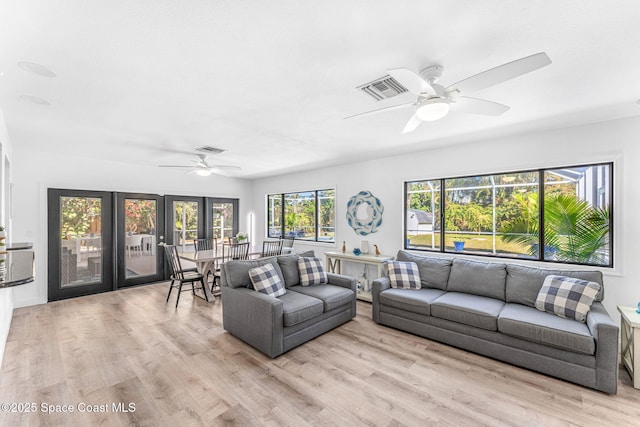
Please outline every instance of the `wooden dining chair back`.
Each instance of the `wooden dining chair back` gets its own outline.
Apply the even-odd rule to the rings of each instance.
[[[200,282],[201,288],[205,296],[205,298],[208,302],[208,296],[205,288],[204,275],[191,269],[183,269],[180,260],[176,245],[168,245],[164,246],[166,258],[169,265],[171,282],[166,301],[167,303],[174,287],[178,288],[178,293],[176,301],[176,308],[178,304],[182,290],[182,285],[185,283],[190,283],[191,285],[193,295],[195,295],[195,282]],[[176,285],[175,282],[179,282]]]
[[[222,248],[222,252],[219,264],[222,264],[228,261],[233,260],[245,260],[249,258],[249,242],[245,242],[243,243],[223,243]],[[214,279],[211,290],[214,295],[220,292],[215,292],[216,284],[219,288],[220,284],[220,277],[221,273],[218,265],[214,275]]]
[[[240,243],[223,244],[222,249],[222,263],[226,262],[230,260],[244,260],[248,259],[249,247],[249,242]]]
[[[281,239],[282,241],[282,247],[281,254],[289,254],[293,252],[293,247],[295,239],[293,236],[288,236]]]
[[[283,242],[282,240],[264,240],[261,255],[262,258],[267,257],[280,255],[282,254]]]
[[[206,250],[212,250],[216,251],[217,247],[217,239],[213,238],[214,239],[198,239],[194,240],[194,247],[196,252]]]

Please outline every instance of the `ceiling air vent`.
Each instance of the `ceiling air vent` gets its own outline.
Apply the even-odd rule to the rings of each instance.
[[[402,93],[407,92],[407,89],[391,76],[387,75],[366,84],[357,87],[357,89],[370,96],[377,101],[385,99],[391,98]]]
[[[196,151],[198,151],[210,154],[219,154],[224,152],[228,150],[226,150],[214,147],[208,146],[204,146],[196,149]]]

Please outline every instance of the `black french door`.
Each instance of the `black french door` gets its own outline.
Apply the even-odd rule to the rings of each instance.
[[[54,189],[48,189],[48,301],[53,301],[114,290],[113,269],[113,194],[108,192]]]
[[[238,231],[238,199],[229,199],[182,196],[162,196],[151,194],[106,192],[77,190],[48,189],[48,300],[52,301],[114,290],[125,287],[166,280],[163,248],[157,245],[163,242],[177,245],[183,251],[190,252],[194,250],[193,241],[198,238],[222,238],[236,235]]]
[[[118,288],[160,281],[165,278],[164,269],[164,252],[158,244],[164,242],[165,237],[164,232],[165,217],[164,200],[162,196],[150,194],[122,193],[116,193],[116,248],[117,266],[116,271]]]

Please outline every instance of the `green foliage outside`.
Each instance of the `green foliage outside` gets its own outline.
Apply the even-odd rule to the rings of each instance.
[[[78,237],[86,236],[91,233],[91,229],[92,223],[99,222],[101,211],[101,199],[97,198],[73,197],[62,197],[60,200],[61,226],[61,238],[67,240]]]

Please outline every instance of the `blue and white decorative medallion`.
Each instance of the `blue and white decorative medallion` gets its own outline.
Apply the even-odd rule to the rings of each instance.
[[[347,212],[346,216],[349,226],[351,226],[357,234],[364,236],[376,232],[382,223],[383,206],[379,199],[374,196],[368,191],[361,191],[356,195],[351,198],[347,205]]]

